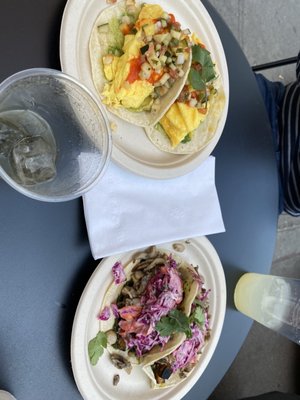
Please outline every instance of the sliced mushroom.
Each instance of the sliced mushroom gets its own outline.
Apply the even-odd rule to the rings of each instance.
[[[120,380],[120,377],[117,373],[115,376],[114,374],[113,381],[113,385],[116,386],[117,386]]]
[[[129,297],[131,299],[135,297],[136,297],[136,292],[134,288],[130,286],[126,286],[122,289],[121,293],[125,296]]]
[[[185,246],[181,243],[174,243],[172,246],[175,251],[179,252],[183,252],[185,250]]]
[[[118,354],[114,353],[110,355],[110,358],[113,364],[116,368],[121,369],[130,368],[131,366],[130,362],[122,356]]]
[[[137,294],[140,295],[143,293],[146,288],[147,285],[151,275],[150,274],[146,274],[139,282],[139,287],[135,290],[137,290]]]
[[[147,252],[149,256],[149,258],[153,258],[156,257],[158,252],[156,246],[150,246],[147,250]]]
[[[133,271],[137,271],[142,270],[152,262],[152,259],[148,259],[146,260],[142,260],[136,264],[134,268],[133,267]]]
[[[144,275],[144,273],[140,270],[138,270],[134,272],[132,276],[132,278],[134,282],[135,283],[139,281]]]
[[[148,260],[146,259],[157,257],[158,253],[156,246],[150,246],[149,248],[142,252],[136,254],[133,260],[135,263],[135,261],[144,260]]]
[[[148,271],[159,265],[164,265],[165,263],[165,259],[160,257],[161,258],[155,258],[148,266],[143,269],[146,271]]]

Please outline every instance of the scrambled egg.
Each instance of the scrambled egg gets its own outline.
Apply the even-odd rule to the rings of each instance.
[[[193,132],[200,124],[206,117],[206,114],[203,114],[196,109],[198,108],[191,107],[185,104],[186,103],[175,102],[170,108],[160,121],[161,125],[168,136],[172,144],[172,147],[176,147],[185,137],[188,134]]]
[[[150,19],[150,21],[154,19],[158,19],[162,17],[164,13],[163,9],[158,5],[144,4],[140,12],[138,19],[139,21],[147,19]]]
[[[114,56],[112,64],[107,65],[103,64],[104,75],[109,82],[105,84],[102,94],[104,98],[103,102],[108,105],[117,108],[121,107],[139,109],[144,104],[146,99],[154,92],[154,86],[146,80],[137,80],[130,84],[127,80],[130,70],[130,62],[131,60],[140,56],[140,48],[145,44],[140,40],[141,36],[141,30],[138,30],[136,34],[126,35],[123,47],[124,54],[120,57]],[[148,24],[149,28],[153,24],[152,20],[161,17],[163,13],[163,9],[157,5],[144,4],[139,15],[140,26],[144,26],[144,24]]]

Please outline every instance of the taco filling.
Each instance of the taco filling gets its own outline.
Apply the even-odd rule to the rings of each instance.
[[[222,112],[224,104],[224,95],[220,79],[210,53],[196,35],[192,33],[192,62],[189,73],[184,86],[175,101],[154,127],[149,129],[147,133],[153,143],[157,145],[160,149],[171,152],[182,154],[192,153],[199,150],[207,144],[213,136]]]
[[[186,328],[186,337],[178,347],[161,358],[158,353],[156,359],[150,361],[144,366],[144,370],[151,380],[153,388],[163,388],[173,386],[187,377],[198,363],[202,350],[210,336],[208,306],[208,295],[209,291],[202,289],[198,293],[192,305],[188,324],[190,328]]]
[[[91,38],[90,49],[94,81],[104,104],[113,109],[125,109],[135,113],[145,111],[155,113],[159,112],[163,100],[170,104],[170,100],[175,98],[183,84],[190,65],[191,55],[191,43],[188,29],[183,30],[174,15],[163,10],[159,4],[148,4],[136,5],[133,0],[127,0],[113,7],[113,11],[104,10],[100,16]]]
[[[99,317],[101,334],[106,336],[108,348],[113,363],[120,369],[120,362],[125,369],[131,364],[140,364],[154,386],[162,387],[175,384],[181,379],[187,376],[188,372],[197,364],[200,352],[209,336],[208,297],[208,292],[203,286],[203,280],[198,274],[196,269],[178,257],[168,253],[153,246],[146,251],[137,255],[134,260],[124,268],[120,262],[116,263],[113,267],[114,282],[107,292]]]

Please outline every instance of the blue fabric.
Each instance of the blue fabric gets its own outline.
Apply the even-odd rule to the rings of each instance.
[[[280,143],[279,126],[278,117],[283,99],[285,91],[285,86],[280,82],[271,82],[261,74],[255,74],[256,80],[261,94],[265,104],[271,126],[274,146],[275,151],[278,170],[279,192],[279,214],[283,211],[284,204],[282,186],[280,170],[281,155],[280,148]]]

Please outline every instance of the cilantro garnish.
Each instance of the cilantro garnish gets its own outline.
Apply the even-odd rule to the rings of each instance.
[[[160,334],[162,336],[169,336],[174,333],[181,332],[185,333],[188,338],[192,336],[189,319],[182,311],[178,310],[171,310],[167,316],[161,318],[159,322],[156,325],[156,329]]]
[[[189,74],[189,80],[192,86],[196,90],[204,90],[206,86],[206,83],[214,79],[216,75],[213,63],[209,51],[199,45],[193,45],[192,48],[192,65]]]
[[[169,336],[177,332],[181,332],[185,333],[188,338],[192,337],[191,325],[196,324],[201,328],[205,322],[205,315],[201,306],[197,306],[188,318],[182,311],[178,310],[171,310],[167,316],[162,317],[156,325],[156,329],[161,336]]]
[[[90,361],[92,365],[96,365],[99,359],[102,355],[104,351],[104,348],[108,347],[107,346],[107,337],[105,333],[101,331],[99,331],[95,338],[91,339],[88,344],[88,352]]]
[[[205,316],[203,311],[201,307],[202,306],[197,306],[191,315],[189,319],[191,323],[194,322],[201,327],[202,327],[205,322]]]

